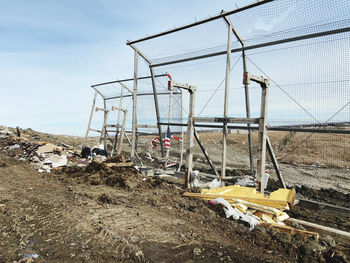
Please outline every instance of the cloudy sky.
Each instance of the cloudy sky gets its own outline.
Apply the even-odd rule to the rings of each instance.
[[[160,0],[146,1],[103,0],[99,1],[81,0],[54,0],[50,1],[42,0],[13,0],[9,1],[0,1],[0,52],[1,92],[0,125],[30,127],[37,130],[58,133],[82,135],[85,131],[93,93],[89,87],[93,83],[125,78],[132,76],[132,50],[125,44],[128,39],[135,39],[194,21],[195,20],[219,13],[222,9],[229,10],[236,8],[234,1],[221,0],[169,1]],[[246,5],[250,1],[236,0],[238,6]]]
[[[93,95],[90,85],[95,83],[132,77],[133,71],[133,56],[132,49],[126,45],[126,41],[136,39],[166,30],[217,14],[222,10],[230,10],[244,6],[255,1],[247,0],[215,0],[198,0],[186,1],[152,0],[154,1],[136,0],[125,1],[119,0],[50,0],[13,0],[0,2],[0,70],[1,82],[0,125],[24,127],[50,133],[82,135],[85,133]],[[281,52],[278,57],[268,52],[252,52],[251,58],[281,85],[296,82],[319,82],[322,77],[328,81],[330,76],[336,81],[344,78],[333,73],[342,69],[349,78],[349,71],[345,68],[349,63],[349,58],[344,62],[339,62],[345,54],[334,48],[335,44],[347,49],[345,55],[349,54],[349,35],[340,35],[322,44],[316,55],[310,53],[314,46],[305,49],[307,42],[300,44],[301,48],[294,48],[294,53]],[[223,80],[225,63],[222,56],[203,63],[182,64],[180,68],[176,65],[157,69],[159,72],[170,71],[181,81],[191,80],[202,89],[197,98],[197,112],[206,104],[207,99]],[[247,17],[243,15],[235,23],[245,26],[243,34],[248,34],[254,31],[256,36],[264,32],[294,27],[308,23],[299,19],[297,15],[306,19],[305,15],[295,9],[311,10],[309,5],[315,5],[314,9],[324,10],[324,1],[294,1],[295,5],[290,5],[291,1],[281,1],[286,2],[289,8],[282,8],[279,14],[266,12],[267,16],[263,18],[255,16]],[[310,17],[310,24],[325,23],[347,15],[349,4],[344,0],[328,4],[327,15]],[[231,73],[232,93],[230,90],[231,113],[244,114],[244,107],[234,90],[243,95],[241,88],[241,64],[239,70],[235,68]],[[223,91],[222,86],[216,95],[209,106],[207,115],[217,108],[216,114],[221,114]],[[291,99],[279,91],[280,95],[275,95],[275,104],[270,107],[280,112],[280,105],[286,107],[286,99]],[[306,78],[305,69],[301,59],[313,60],[315,67],[310,71],[311,77]],[[197,43],[209,40],[215,42],[215,29],[206,35],[197,34]],[[259,94],[253,98],[253,112],[258,110]],[[323,64],[336,56],[340,58],[330,69],[329,64]],[[310,96],[297,90],[290,90],[295,97]],[[323,65],[326,75],[319,73],[319,65]],[[166,48],[175,42],[164,42],[161,47]],[[331,84],[324,84],[323,89],[327,91]],[[237,54],[232,54],[232,61],[236,62]],[[330,111],[336,111],[341,105],[334,106]],[[334,96],[330,99],[338,102],[338,97]],[[328,109],[327,103],[320,108]],[[255,22],[250,22],[250,18],[256,18]],[[322,97],[331,96],[326,92]],[[289,108],[296,108],[296,103]],[[283,67],[290,63],[289,68]],[[257,68],[252,68],[259,74]],[[345,97],[343,104],[348,101]],[[308,107],[306,100],[303,104]],[[320,85],[313,87],[320,89]]]

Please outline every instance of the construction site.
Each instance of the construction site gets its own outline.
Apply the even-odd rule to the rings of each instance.
[[[132,40],[124,40],[134,55],[132,71],[129,78],[110,79],[87,87],[92,94],[90,111],[86,115],[85,137],[49,134],[22,128],[0,126],[0,262],[318,262],[350,262],[350,2],[346,0],[319,1],[262,0],[185,25],[180,24],[169,30]]]

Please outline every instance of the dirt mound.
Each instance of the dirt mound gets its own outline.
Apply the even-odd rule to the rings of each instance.
[[[93,185],[100,185],[104,184],[113,187],[120,187],[125,188],[129,190],[145,185],[145,181],[142,179],[141,175],[137,169],[133,166],[127,167],[107,167],[105,163],[98,163],[94,161],[86,167],[66,167],[57,172],[57,173],[61,175],[65,174],[67,176],[75,179],[77,183],[87,183]]]
[[[112,187],[118,187],[123,188],[127,190],[135,190],[147,188],[147,189],[154,188],[167,189],[172,187],[164,181],[158,178],[150,178],[142,177],[141,173],[133,166],[110,166],[109,164],[118,159],[121,159],[112,157],[115,159],[107,159],[104,163],[92,162],[87,166],[85,167],[72,166],[74,167],[65,167],[57,171],[56,170],[56,174],[72,179],[78,183],[86,183],[92,185],[106,185]],[[120,162],[119,164],[124,164]]]
[[[304,185],[297,187],[296,188],[296,192],[305,197],[312,200],[321,202],[331,204],[348,208],[350,208],[350,194],[348,193],[344,193],[337,191],[333,189],[326,188],[318,189],[314,189]]]

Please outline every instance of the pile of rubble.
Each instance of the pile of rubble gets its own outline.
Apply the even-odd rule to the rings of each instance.
[[[200,193],[185,192],[183,196],[200,198],[209,201],[213,205],[219,205],[223,207],[227,218],[233,217],[232,218],[243,221],[249,224],[251,230],[253,230],[255,226],[260,225],[270,227],[282,232],[289,232],[291,235],[300,234],[305,237],[314,237],[318,240],[319,234],[315,232],[308,231],[290,226],[289,217],[285,210],[289,210],[294,206],[296,194],[295,189],[279,189],[273,192],[268,196],[257,192],[254,187],[244,187],[237,185],[230,185],[232,186],[218,187],[214,189],[202,189]]]
[[[64,166],[78,164],[81,160],[78,154],[74,151],[72,146],[62,144],[58,146],[51,143],[38,141],[36,137],[23,135],[22,137],[18,128],[16,133],[8,128],[0,130],[1,149],[4,154],[13,158],[23,161],[28,161],[40,172],[49,172],[53,169]]]

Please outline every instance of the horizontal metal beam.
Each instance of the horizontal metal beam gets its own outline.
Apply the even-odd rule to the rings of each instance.
[[[231,54],[232,53],[242,52],[244,50],[249,50],[261,48],[276,45],[292,42],[308,39],[313,38],[324,36],[336,34],[348,32],[350,31],[350,27],[345,27],[347,28],[344,28],[333,30],[316,33],[299,36],[275,41],[268,42],[260,44],[249,46],[247,46],[243,48],[236,48],[231,50]],[[176,60],[165,62],[164,63],[152,64],[151,67],[158,67],[167,65],[174,64],[182,63],[190,61],[203,59],[217,56],[224,55],[228,52],[225,51],[219,51],[221,52],[216,52],[198,56],[195,56],[187,58]]]
[[[254,124],[258,124],[259,122],[259,118],[232,118],[214,117],[195,117],[194,120],[194,122],[212,122],[231,123],[238,123],[243,124],[241,123]]]
[[[325,129],[308,129],[304,128],[284,127],[267,127],[267,130],[272,131],[292,131],[296,132],[315,133],[322,133],[341,134],[350,134],[350,130],[345,130]],[[194,125],[195,127],[208,128],[217,129],[221,129],[224,127],[221,125],[201,124],[195,123]],[[186,127],[188,125],[184,123],[160,123],[160,125],[167,126],[177,126],[181,127],[182,126]],[[245,126],[236,126],[228,125],[228,129],[237,129],[246,130],[249,129]],[[258,130],[258,127],[252,127],[251,125],[250,129],[253,130]]]
[[[138,126],[137,124],[137,128],[158,128],[158,126],[156,125],[139,124]]]
[[[127,41],[126,45],[131,45],[140,42],[148,40],[159,37],[179,31],[183,30],[202,24],[218,19],[220,19],[226,16],[241,12],[245,10],[253,8],[273,1],[275,0],[263,0],[265,1],[260,1],[231,11],[225,12],[223,12],[218,15],[205,19],[196,22],[183,26],[163,32],[149,36],[137,40],[131,41]]]
[[[132,97],[131,93],[130,95],[118,96],[111,97],[107,98],[104,99],[106,100],[117,99],[122,97],[124,98],[128,97]],[[142,93],[136,95],[138,96],[146,96],[153,95],[153,92],[149,92],[151,93]],[[158,92],[157,95],[170,95],[170,92]],[[179,92],[175,92],[175,93],[172,94],[174,95],[182,94]]]
[[[128,78],[130,79],[125,79],[112,81],[100,83],[92,85],[91,86],[91,87],[95,87],[105,85],[118,83],[123,82],[133,81],[135,79],[133,78]],[[163,73],[165,74],[161,74],[155,75],[156,78],[161,77],[168,77],[170,79],[168,75],[168,73]],[[145,79],[149,79],[152,77],[150,76],[145,76],[141,77],[136,78],[139,80]]]
[[[89,131],[92,131],[96,132],[101,133],[101,131],[96,129],[91,129],[90,127]]]

